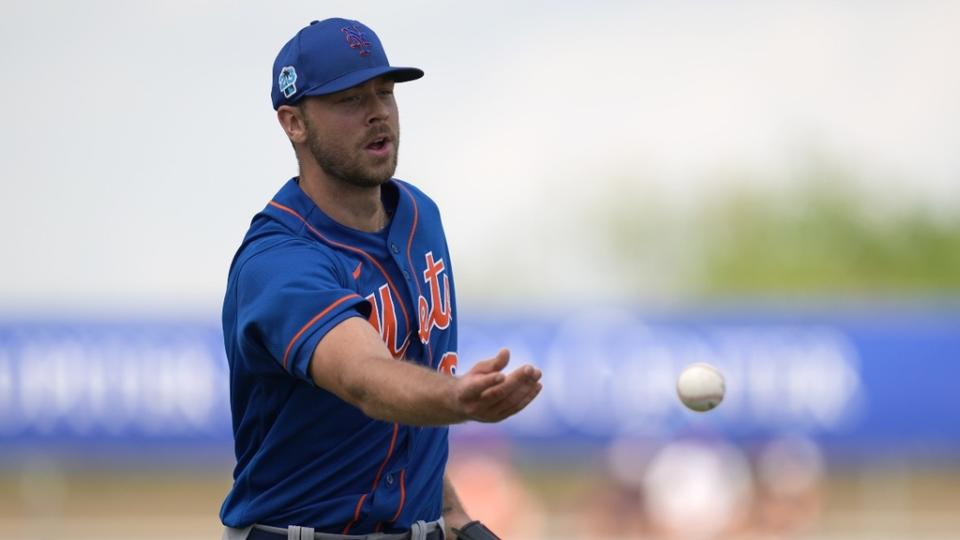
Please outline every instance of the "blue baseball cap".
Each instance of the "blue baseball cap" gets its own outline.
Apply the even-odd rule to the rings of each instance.
[[[424,72],[418,68],[390,66],[386,54],[378,37],[371,29],[358,21],[339,18],[331,18],[321,21],[314,21],[302,29],[282,47],[273,65],[272,103],[275,110],[282,105],[292,105],[304,97],[329,94],[347,89],[387,74],[398,83],[422,78]]]

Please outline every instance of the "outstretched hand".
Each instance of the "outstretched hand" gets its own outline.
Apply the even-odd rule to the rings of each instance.
[[[527,406],[539,393],[542,388],[540,381],[542,371],[531,365],[525,365],[508,374],[502,373],[509,361],[510,352],[506,349],[501,349],[495,357],[479,362],[465,375],[458,379],[456,387],[456,399],[463,412],[468,418],[483,422],[499,422],[518,412]]]

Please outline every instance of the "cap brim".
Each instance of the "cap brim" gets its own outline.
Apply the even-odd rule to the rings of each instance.
[[[404,82],[418,79],[424,76],[424,72],[418,68],[408,67],[399,67],[382,66],[355,71],[332,80],[322,85],[304,91],[300,96],[317,96],[335,93],[345,90],[382,76],[386,76],[397,82]]]

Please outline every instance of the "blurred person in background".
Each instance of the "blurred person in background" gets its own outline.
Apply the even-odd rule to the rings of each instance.
[[[486,524],[505,538],[522,540],[527,539],[548,538],[545,528],[548,522],[543,502],[525,481],[513,460],[513,451],[509,439],[495,437],[491,439],[465,441],[461,440],[448,465],[448,475],[456,484],[459,496],[465,507],[483,517]],[[564,475],[557,475],[562,483],[566,480]]]
[[[644,472],[643,489],[644,509],[653,530],[662,538],[712,538],[736,536],[746,526],[753,497],[751,470],[746,457],[738,448],[726,443],[679,440],[666,445],[652,459]]]
[[[754,497],[750,464],[741,450],[727,442],[681,439],[661,445],[655,440],[615,439],[608,449],[605,471],[587,488],[586,507],[581,524],[582,534],[592,531],[603,531],[597,538],[643,538],[676,539],[737,538],[750,530],[751,511]]]
[[[772,440],[763,446],[755,461],[756,496],[754,524],[758,532],[768,537],[789,537],[805,532],[816,525],[820,516],[823,491],[824,458],[820,449],[811,439],[800,436],[786,436]]]

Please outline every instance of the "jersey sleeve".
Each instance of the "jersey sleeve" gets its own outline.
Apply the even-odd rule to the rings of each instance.
[[[260,252],[249,259],[238,269],[236,279],[237,329],[240,346],[249,350],[248,358],[262,357],[264,350],[288,372],[312,384],[309,367],[313,352],[320,340],[339,323],[353,316],[369,317],[370,304],[351,287],[346,274],[333,256],[313,246],[290,243]]]

